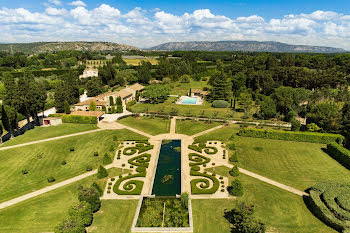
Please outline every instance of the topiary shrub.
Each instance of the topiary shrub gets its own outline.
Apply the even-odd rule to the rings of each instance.
[[[70,148],[70,152],[72,152],[76,150],[74,149],[76,148],[72,147]]]
[[[236,146],[235,143],[231,143],[226,146],[231,150],[236,150]]]
[[[86,171],[92,171],[92,167],[91,166],[87,166],[86,169]]]
[[[230,157],[229,161],[230,159],[230,162],[238,162],[238,155],[237,151]]]
[[[61,163],[61,165],[66,165],[67,164],[65,160],[64,159]]]
[[[112,159],[106,152],[103,159],[103,164],[106,164],[104,165],[112,163]]]
[[[242,196],[243,194],[243,187],[241,181],[237,179],[236,179],[231,182],[231,186],[228,187],[228,192],[233,196]]]
[[[99,154],[98,152],[94,152],[94,156],[96,157],[100,155]]]
[[[28,170],[24,169],[22,171],[22,175],[24,175],[28,174]]]
[[[239,175],[239,170],[237,165],[235,165],[229,172],[230,175],[234,177],[238,177]]]
[[[228,106],[228,102],[223,100],[216,100],[212,102],[212,107],[215,108],[227,108]]]
[[[100,179],[104,178],[108,176],[108,172],[104,167],[100,165],[98,169],[97,176],[98,179]]]
[[[118,141],[117,136],[114,135],[113,137],[113,141],[117,141],[117,139]]]
[[[115,181],[115,178],[111,178],[111,181]]]
[[[51,183],[56,181],[56,179],[55,178],[51,176],[52,177],[48,177],[47,179],[48,183]]]

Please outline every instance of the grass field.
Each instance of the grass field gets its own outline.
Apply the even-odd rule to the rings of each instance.
[[[244,175],[240,175],[244,188],[244,195],[236,200],[229,199],[219,200],[192,200],[194,225],[194,233],[230,233],[230,228],[229,224],[223,216],[225,209],[231,209],[233,206],[242,201],[255,206],[256,214],[257,218],[262,220],[266,224],[267,232],[294,233],[331,233],[335,231],[328,227],[315,217],[307,208],[304,203],[302,198],[273,186],[264,183]]]
[[[220,125],[220,123],[215,122],[209,123],[202,121],[183,120],[177,120],[176,123],[176,133],[189,135],[193,135],[195,134],[209,129]]]
[[[94,220],[92,226],[88,227],[88,232],[99,233],[130,233],[130,231],[138,202],[137,200],[103,200],[102,205],[100,211],[94,214]]]
[[[113,154],[109,150],[112,145],[116,147],[118,143],[113,141],[113,136],[117,136],[118,140],[131,139],[145,139],[145,137],[137,134],[128,130],[107,130],[79,136],[77,136],[58,140],[1,151],[0,152],[0,202],[5,201],[41,188],[49,185],[47,178],[52,176],[56,179],[56,183],[86,172],[87,165],[95,169],[102,163],[103,155],[107,152],[111,155]],[[64,159],[68,163],[65,165],[60,165]],[[22,175],[24,169],[28,170],[28,174]],[[95,157],[93,152],[98,152],[99,156]],[[75,148],[75,152],[70,152],[71,147]]]
[[[298,189],[304,190],[310,187],[319,181],[326,180],[350,180],[350,171],[342,166],[323,151],[326,145],[312,143],[294,142],[276,140],[252,138],[240,137],[236,137],[236,144],[239,157],[239,166],[243,168],[275,180]]]
[[[211,86],[206,83],[209,81],[194,81],[193,79],[189,79],[189,83],[183,83],[179,82],[170,84],[172,91],[171,89],[170,94],[175,95],[187,95],[187,92],[188,94],[190,88],[194,89],[198,89],[203,90],[204,86],[209,88]]]
[[[148,133],[152,135],[156,135],[160,134],[169,133],[170,127],[170,120],[165,119],[157,117],[128,117],[117,121],[120,123],[129,126],[142,131]]]
[[[231,124],[218,129],[217,129],[207,134],[205,134],[199,137],[195,138],[195,140],[219,140],[223,142],[227,142],[229,141],[231,136],[236,134],[237,133],[239,129],[239,125],[235,124]]]
[[[87,131],[97,129],[99,128],[96,125],[92,124],[77,124],[65,123],[57,126],[43,127],[36,127],[32,130],[26,131],[23,135],[13,138],[14,139],[8,141],[1,145],[2,147],[20,144],[33,141],[45,139],[55,137],[71,134]]]
[[[95,181],[104,189],[107,178],[103,179],[97,179],[95,175],[71,184],[57,189],[28,200],[0,211],[0,232],[5,233],[15,232],[20,233],[52,232],[58,223],[67,216],[69,207],[78,203],[78,192],[77,188],[81,185],[86,187],[91,185]],[[121,173],[121,169],[113,168],[108,170],[110,177],[122,174]],[[103,201],[102,206],[102,211],[105,207]],[[96,214],[96,220],[97,222],[99,213]],[[123,173],[129,172],[127,170]]]

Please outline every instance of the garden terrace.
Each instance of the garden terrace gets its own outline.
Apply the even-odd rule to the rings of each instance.
[[[108,182],[105,189],[103,199],[116,199],[121,198],[118,196],[131,195],[141,195],[144,185],[146,178],[147,172],[151,158],[151,151],[154,147],[148,141],[144,140],[140,140],[138,141],[125,141],[121,143],[117,153],[116,158],[115,166],[121,169],[128,169],[131,171],[126,175],[122,175],[111,178]]]
[[[229,197],[227,192],[228,180],[227,178],[216,174],[215,171],[208,173],[206,169],[214,167],[220,165],[228,164],[228,157],[224,156],[225,152],[223,147],[225,146],[222,142],[218,141],[209,141],[207,142],[196,143],[188,146],[188,147],[192,152],[188,154],[190,170],[191,182],[191,193],[193,198],[195,197],[192,195],[199,195],[203,194],[212,195],[216,197]]]
[[[170,121],[167,117],[163,118],[159,117],[148,117],[134,116],[130,116],[132,117],[128,117],[118,120],[118,123],[125,124],[123,125],[129,126],[147,133],[154,135],[168,133],[169,131],[170,125]]]
[[[188,135],[193,135],[195,134],[209,129],[220,125],[221,123],[216,122],[204,121],[186,120],[178,119],[176,123],[176,133]]]

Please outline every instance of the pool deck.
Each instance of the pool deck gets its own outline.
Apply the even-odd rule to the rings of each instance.
[[[202,105],[203,101],[203,99],[201,97],[195,96],[190,97],[186,96],[181,96],[176,103],[176,104],[185,105]],[[185,98],[197,98],[197,99],[196,103],[183,103],[183,102]]]

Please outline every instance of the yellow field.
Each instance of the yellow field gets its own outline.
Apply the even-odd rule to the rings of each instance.
[[[137,66],[141,64],[141,60],[149,62],[153,65],[157,65],[158,63],[159,62],[155,59],[153,59],[149,58],[151,59],[122,59],[128,64],[126,65],[130,65]]]

